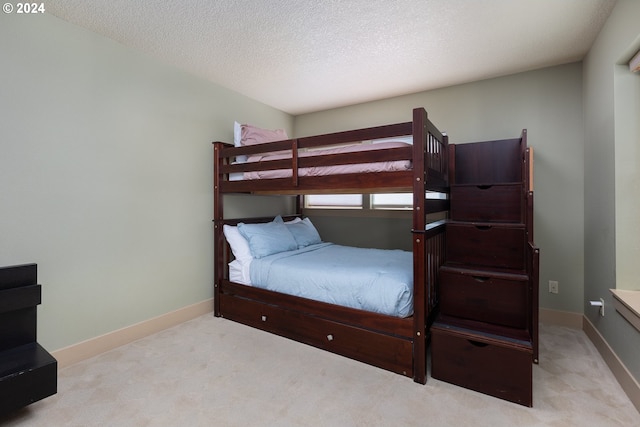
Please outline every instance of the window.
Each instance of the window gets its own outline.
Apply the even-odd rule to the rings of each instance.
[[[316,195],[309,195],[305,196],[305,207],[312,209],[348,209],[371,210],[411,210],[413,203],[412,193],[391,193],[387,194],[338,194]]]
[[[309,195],[305,196],[304,208],[315,209],[348,209],[371,210],[412,210],[413,204],[413,193],[378,193],[376,194],[335,194]],[[442,193],[429,192],[425,195],[427,199],[446,199],[446,195]]]
[[[399,209],[408,210],[412,209],[413,203],[413,193],[392,193],[390,194],[374,194],[370,195],[370,205],[371,209]]]
[[[363,194],[324,194],[322,195],[309,195],[305,196],[305,207],[313,209],[363,209]]]

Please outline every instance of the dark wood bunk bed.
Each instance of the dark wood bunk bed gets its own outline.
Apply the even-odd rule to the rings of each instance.
[[[214,315],[245,324],[413,378],[415,382],[424,384],[426,380],[429,328],[435,317],[438,303],[438,276],[445,254],[445,221],[428,221],[427,215],[448,210],[448,200],[426,198],[427,191],[448,192],[448,138],[430,122],[423,107],[413,109],[413,119],[409,122],[274,142],[238,148],[222,142],[214,142],[214,254],[215,260]],[[407,230],[407,238],[412,238],[413,266],[413,314],[409,317],[397,317],[325,303],[229,281],[228,264],[233,258],[223,231],[223,225],[268,222],[273,218],[224,218],[224,194],[239,193],[293,195],[333,193],[413,192],[412,230]],[[413,143],[400,147],[354,153],[315,155],[309,158],[301,155],[305,150],[371,140],[394,138],[411,135]],[[411,166],[407,170],[316,176],[306,176],[301,172],[304,168],[375,163],[385,161],[409,161]],[[272,170],[289,171],[286,178],[232,180],[230,174]],[[286,159],[256,162],[234,163],[236,156],[278,152],[289,153]],[[298,216],[302,207],[298,196],[297,211]]]

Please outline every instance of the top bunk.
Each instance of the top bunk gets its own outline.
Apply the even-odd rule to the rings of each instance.
[[[321,135],[239,146],[222,142],[214,142],[214,190],[220,193],[290,194],[294,195],[332,193],[412,192],[416,194],[425,191],[446,192],[448,187],[448,138],[428,118],[424,108],[415,108],[413,112],[413,121]]]

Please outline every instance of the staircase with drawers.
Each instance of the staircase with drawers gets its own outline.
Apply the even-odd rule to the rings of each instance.
[[[450,145],[450,217],[446,231],[446,263],[440,268],[440,314],[432,328],[432,377],[526,406],[532,406],[532,363],[538,363],[538,277],[539,249],[533,244],[533,208],[532,149],[527,147],[526,129],[520,138],[505,140]]]

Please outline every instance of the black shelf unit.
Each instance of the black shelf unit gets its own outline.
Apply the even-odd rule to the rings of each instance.
[[[41,302],[41,285],[37,284],[37,264],[27,264],[0,268],[0,415],[4,415],[57,393],[57,360],[37,343],[37,307]]]

